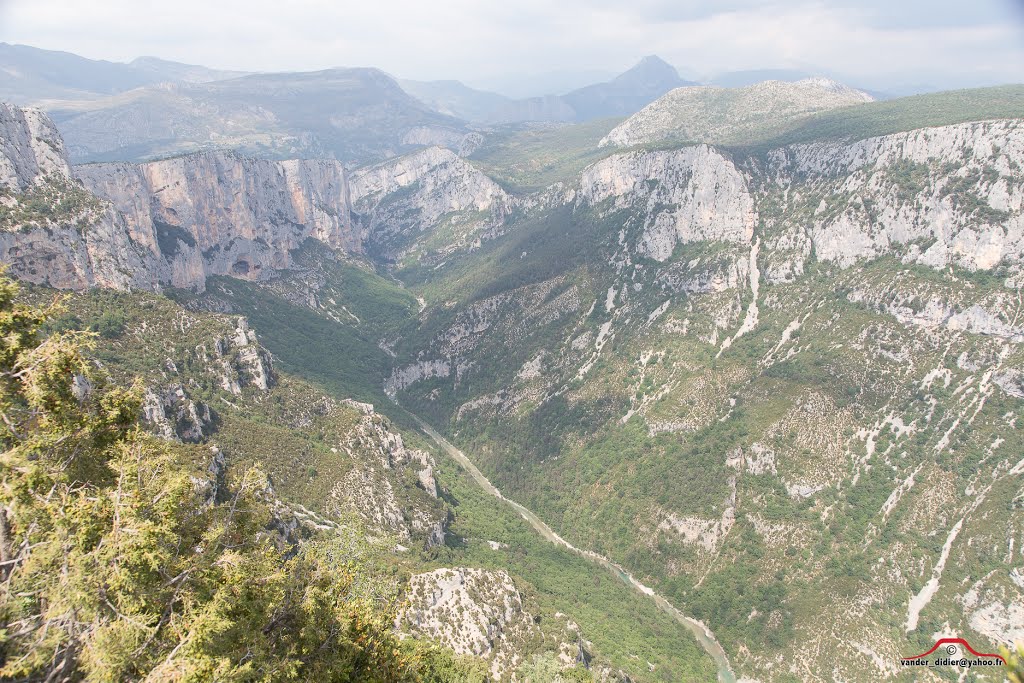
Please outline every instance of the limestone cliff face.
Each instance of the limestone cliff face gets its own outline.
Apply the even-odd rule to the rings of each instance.
[[[96,199],[74,180],[67,162],[63,141],[49,118],[39,110],[19,108],[0,102],[0,262],[9,264],[14,274],[27,281],[70,289],[100,286],[119,288],[151,288],[148,254],[128,237],[123,217],[109,205]]]
[[[677,244],[703,241],[751,244],[756,225],[765,238],[762,256],[769,282],[788,282],[800,276],[810,255],[843,267],[888,254],[912,262],[937,268],[954,265],[972,270],[989,270],[1003,263],[1019,265],[1024,257],[1024,190],[1024,121],[1011,120],[957,124],[877,137],[851,143],[825,142],[773,149],[764,165],[748,159],[739,168],[728,156],[707,144],[666,151],[617,153],[585,169],[580,177],[577,206],[596,205],[604,214],[627,209],[642,227],[635,243],[623,234],[639,255],[667,262]]]
[[[196,384],[196,373],[211,381],[223,391],[237,398],[247,390],[259,395],[266,394],[276,381],[270,354],[262,347],[244,317],[238,317],[233,329],[189,350],[187,358],[180,359],[177,363],[169,357],[163,361],[160,373],[170,383],[160,383],[147,387],[142,408],[144,419],[155,433],[165,438],[191,442],[202,442],[209,435],[213,422],[210,406],[196,400],[193,395]]]
[[[0,186],[12,191],[22,191],[49,174],[67,178],[70,174],[63,142],[51,120],[39,109],[23,108],[0,102]]]
[[[431,238],[438,228],[448,227],[442,244],[424,246],[428,250],[446,252],[469,245],[499,226],[511,208],[512,198],[495,182],[450,150],[439,147],[432,147],[352,174],[350,192],[353,208],[358,214],[368,251],[393,261]]]
[[[140,164],[104,163],[69,168],[60,135],[44,113],[5,106],[0,111],[0,210],[0,250],[0,258],[21,278],[62,288],[82,289],[93,286],[156,289],[166,286],[203,289],[208,276],[222,275],[261,280],[292,266],[291,252],[311,237],[336,250],[357,254],[365,250],[390,261],[413,250],[436,255],[474,246],[499,232],[513,201],[497,184],[448,149],[433,147],[356,173],[351,180],[341,163],[331,160],[254,160],[229,152],[206,152]],[[19,207],[40,205],[39,198],[55,205],[58,198],[67,198],[52,216],[29,215]]]
[[[337,161],[257,161],[226,152],[209,152],[141,164],[113,163],[68,168],[60,135],[42,112],[3,105],[0,111],[0,258],[21,279],[62,288],[158,289],[167,286],[202,289],[211,274],[262,280],[292,266],[291,252],[310,237],[345,253],[367,253],[388,263],[409,260],[440,263],[455,251],[471,249],[504,232],[512,210],[541,211],[548,204],[533,197],[515,197],[452,151],[437,146],[349,174]],[[924,129],[852,142],[824,142],[776,148],[764,160],[738,159],[710,145],[614,154],[586,168],[575,185],[542,195],[603,217],[622,211],[621,242],[632,254],[665,263],[679,244],[702,242],[732,244],[734,265],[744,260],[757,232],[761,243],[759,264],[768,282],[789,282],[801,276],[811,256],[844,267],[886,254],[932,267],[955,265],[978,271],[1021,262],[1024,254],[1024,181],[1024,124],[1019,120],[968,123]],[[719,280],[741,287],[746,277],[732,266],[730,274],[676,287],[689,290],[718,289]]]
[[[850,144],[818,143],[778,149],[770,155],[769,172],[783,196],[781,207],[791,241],[796,230],[811,240],[816,257],[845,266],[890,252],[906,260],[938,268],[952,264],[972,270],[988,270],[1003,262],[1019,264],[1024,256],[1024,188],[1020,182],[1024,160],[1024,122],[1017,120],[958,124],[872,138]]]
[[[70,169],[62,140],[51,121],[41,112],[4,105],[0,107],[0,239],[0,257],[22,279],[62,288],[81,289],[93,286],[157,289],[164,285],[202,289],[208,276],[221,274],[257,280],[290,265],[290,252],[310,237],[333,248],[353,253],[361,252],[361,239],[352,223],[346,172],[340,163],[331,160],[275,161],[247,159],[228,152],[202,153],[138,165],[123,163],[89,165]]]
[[[633,208],[641,213],[643,226],[636,248],[641,255],[663,262],[670,257],[676,244],[708,240],[747,243],[751,240],[757,218],[754,201],[743,176],[732,161],[707,144],[670,151],[638,152],[614,155],[585,169],[580,180],[580,200],[591,205],[611,199],[612,210]]]
[[[347,510],[355,510],[369,525],[393,533],[405,544],[414,538],[422,539],[426,548],[443,544],[448,520],[447,509],[438,501],[438,490],[434,475],[434,460],[424,451],[407,447],[401,435],[391,429],[390,424],[368,404],[345,400],[346,405],[356,408],[361,414],[357,424],[337,446],[351,458],[351,468],[331,489],[328,511],[335,515]],[[415,479],[417,493],[409,490],[405,482],[405,472]]]
[[[141,164],[96,164],[75,168],[76,175],[92,193],[109,201],[124,215],[130,237],[157,258],[159,281],[177,287],[202,288],[209,275],[228,275],[257,280],[291,264],[290,253],[310,236],[334,248],[352,252],[360,252],[360,242],[351,222],[345,170],[335,161],[274,161],[247,159],[227,152],[215,152]]]
[[[157,289],[158,284],[154,276],[156,261],[152,254],[130,239],[123,216],[108,205],[100,205],[99,209],[84,216],[57,217],[34,229],[23,231],[0,231],[0,262],[9,265],[12,273],[22,280],[63,289],[80,290],[95,286],[119,289]]]

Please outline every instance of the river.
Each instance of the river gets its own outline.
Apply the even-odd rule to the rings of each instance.
[[[708,627],[701,622],[684,614],[651,588],[641,583],[620,565],[593,551],[579,549],[562,538],[530,510],[518,503],[505,497],[483,474],[467,456],[416,415],[412,415],[427,435],[432,439],[466,470],[477,484],[490,494],[512,506],[538,532],[547,540],[570,550],[610,571],[638,592],[650,598],[659,609],[690,630],[703,648],[715,663],[718,673],[718,680],[722,683],[736,683],[736,678],[724,650]]]

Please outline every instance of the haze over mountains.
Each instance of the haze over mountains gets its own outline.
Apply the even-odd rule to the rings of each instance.
[[[127,64],[98,60],[90,60],[71,53],[39,49],[27,46],[0,43],[0,99],[24,104],[33,104],[48,100],[97,98],[156,83],[177,81],[199,83],[236,77],[245,73],[211,69],[202,66],[183,64],[152,57],[140,57]]]
[[[231,149],[278,158],[328,156],[356,164],[388,157],[425,145],[443,145],[457,151],[473,147],[473,127],[513,124],[575,123],[630,115],[674,89],[697,85],[680,77],[674,68],[656,56],[649,56],[615,78],[557,95],[516,99],[472,89],[457,81],[426,82],[398,80],[374,68],[351,68],[299,73],[243,74],[214,70],[147,57],[125,64],[89,60],[70,54],[0,44],[0,94],[16,103],[43,105],[63,130],[70,158],[75,162],[154,158],[204,149]]]

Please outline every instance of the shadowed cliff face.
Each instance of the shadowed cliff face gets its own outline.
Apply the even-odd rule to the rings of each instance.
[[[227,152],[204,153],[138,165],[121,163],[68,167],[62,139],[47,117],[37,110],[0,107],[0,186],[4,186],[5,230],[0,236],[0,255],[21,279],[62,288],[81,289],[93,286],[152,289],[168,286],[202,289],[208,276],[219,274],[257,280],[292,265],[290,253],[310,237],[347,253],[361,253],[361,242],[352,221],[346,172],[339,162],[327,160],[275,161],[246,159]]]
[[[159,282],[177,287],[202,288],[209,275],[226,275],[258,280],[291,265],[290,252],[312,237],[333,248],[356,254],[362,249],[352,224],[345,171],[339,163],[331,161],[283,161],[250,160],[220,151],[143,164],[101,164],[76,167],[76,175],[92,193],[111,202],[124,216],[132,239],[158,258]]]

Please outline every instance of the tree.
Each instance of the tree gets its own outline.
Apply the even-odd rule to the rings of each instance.
[[[1001,652],[1006,661],[1006,671],[1008,680],[1012,683],[1024,683],[1024,642],[1017,642],[1014,648],[1002,647]]]
[[[191,464],[182,446],[150,437],[139,428],[140,386],[114,386],[87,357],[92,333],[59,331],[43,339],[42,325],[62,311],[60,301],[43,308],[19,305],[17,285],[0,276],[0,500],[0,679],[52,681],[209,681],[364,681],[451,680],[430,673],[466,664],[413,642],[400,643],[393,631],[396,597],[394,582],[378,579],[367,562],[367,541],[356,532],[331,535],[292,548],[273,530],[274,502],[265,476],[256,466],[241,474],[226,498],[212,495],[209,474]]]

